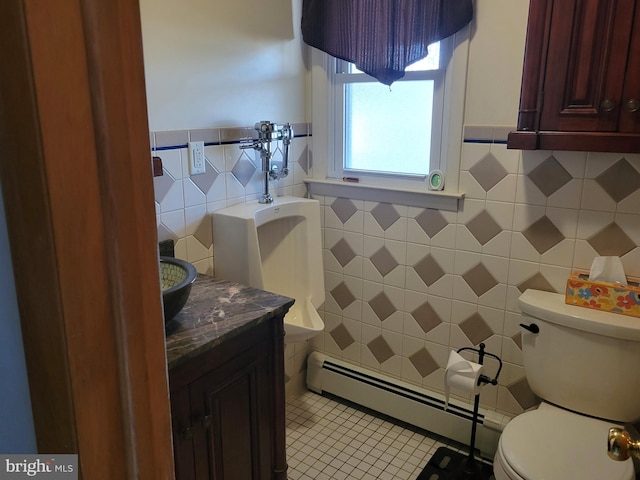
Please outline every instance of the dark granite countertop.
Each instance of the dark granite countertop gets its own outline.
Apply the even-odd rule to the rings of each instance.
[[[169,369],[177,366],[259,323],[284,314],[293,303],[293,299],[225,280],[219,280],[200,274],[193,285],[189,299],[180,313],[166,325],[166,342],[167,360]]]

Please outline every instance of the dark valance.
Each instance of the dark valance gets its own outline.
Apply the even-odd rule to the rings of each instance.
[[[353,63],[362,71],[374,77],[384,84],[389,85],[403,76],[406,67],[428,55],[428,45],[452,35],[470,22],[473,15],[472,0],[303,0],[302,28],[303,38],[306,43],[328,53],[333,56]]]

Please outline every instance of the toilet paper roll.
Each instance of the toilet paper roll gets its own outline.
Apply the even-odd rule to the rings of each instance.
[[[483,385],[479,385],[479,378],[483,371],[483,365],[469,361],[453,350],[450,353],[445,373],[444,385],[445,391],[445,410],[448,406],[451,388],[457,393],[472,395],[478,394]]]

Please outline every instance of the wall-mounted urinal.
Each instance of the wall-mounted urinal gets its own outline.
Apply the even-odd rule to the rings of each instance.
[[[307,340],[324,330],[324,324],[317,311],[325,298],[320,221],[320,206],[318,201],[293,197],[277,197],[271,204],[243,203],[217,211],[212,214],[215,274],[217,278],[226,279],[294,298],[296,302],[285,317],[285,343],[293,343]]]

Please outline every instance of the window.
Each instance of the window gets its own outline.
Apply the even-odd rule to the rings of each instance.
[[[383,175],[393,177],[413,177],[424,179],[431,171],[440,167],[440,144],[442,128],[445,65],[447,60],[446,48],[441,51],[440,42],[429,46],[429,56],[409,66],[404,77],[388,87],[358,70],[353,64],[335,59],[335,71],[333,81],[336,89],[334,115],[335,127],[334,158],[336,162],[334,169],[335,176]]]
[[[311,104],[313,131],[313,177],[306,180],[313,192],[321,195],[342,196],[374,200],[382,198],[386,201],[440,208],[442,193],[458,199],[463,196],[458,190],[458,185],[469,44],[469,29],[465,28],[452,37],[439,42],[436,52],[409,68],[404,78],[388,87],[379,83],[346,62],[339,61],[317,49],[312,49],[312,64],[311,75],[312,89]],[[433,196],[427,187],[428,173],[436,169],[445,172],[445,191]],[[397,97],[409,98],[409,106],[399,107],[388,100]],[[358,184],[343,182],[343,177],[358,177]],[[419,98],[423,106],[417,107]]]

